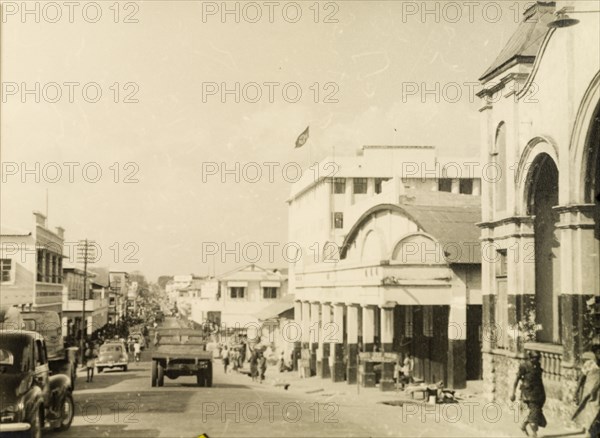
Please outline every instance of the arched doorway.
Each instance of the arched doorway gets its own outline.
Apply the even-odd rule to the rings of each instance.
[[[560,292],[560,247],[559,232],[556,226],[559,220],[559,214],[552,208],[558,205],[558,169],[553,159],[548,155],[544,153],[538,156],[534,162],[530,174],[531,179],[528,196],[528,213],[534,216],[535,266],[535,318],[537,323],[541,325],[541,329],[537,333],[537,340],[541,342],[560,343],[560,329],[559,322],[560,318],[559,301],[558,297]]]
[[[586,202],[590,204],[595,204],[594,213],[595,230],[594,234],[596,242],[595,249],[596,247],[597,269],[595,277],[595,291],[600,290],[600,259],[599,255],[600,251],[600,153],[599,149],[600,143],[600,103],[596,108],[591,124],[586,147],[588,168],[586,174]]]

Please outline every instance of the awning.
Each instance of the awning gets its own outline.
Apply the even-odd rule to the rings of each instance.
[[[227,283],[227,287],[246,287],[248,286],[248,282],[246,281],[228,281]]]
[[[269,287],[273,287],[277,288],[281,287],[281,282],[279,281],[262,281],[260,284],[262,288]]]
[[[294,308],[294,294],[288,294],[256,313],[255,316],[258,320],[263,321],[271,319],[277,318],[283,313],[289,310]]]

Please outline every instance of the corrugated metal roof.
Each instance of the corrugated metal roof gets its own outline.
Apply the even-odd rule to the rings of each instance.
[[[503,71],[507,68],[514,62],[533,63],[543,40],[549,29],[546,25],[554,19],[555,2],[539,2],[539,1],[524,13],[524,17],[517,29],[493,63],[480,78],[480,81],[487,81]]]
[[[447,261],[451,263],[481,263],[481,253],[479,241],[480,231],[476,224],[481,221],[481,198],[478,196],[455,194],[444,192],[434,192],[414,189],[407,191],[407,196],[401,198],[400,207],[410,215],[424,231],[436,238],[443,246],[446,253]]]
[[[271,304],[255,314],[256,318],[262,321],[277,317],[283,313],[293,308],[294,306],[294,294],[286,294],[282,298]]]

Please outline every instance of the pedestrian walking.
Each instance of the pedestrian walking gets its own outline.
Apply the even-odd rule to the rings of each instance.
[[[141,345],[139,341],[137,339],[134,343],[134,351],[135,361],[138,362],[140,361],[141,351]]]
[[[84,353],[84,359],[86,364],[87,382],[90,383],[93,381],[94,371],[96,359],[98,356],[98,352],[95,346],[91,343],[86,343],[86,349]]]
[[[232,371],[238,371],[239,367],[239,352],[236,348],[232,348],[232,349],[229,356],[230,362],[232,365]]]
[[[536,351],[528,351],[528,361],[522,363],[519,368],[513,387],[510,398],[511,402],[515,402],[515,394],[517,386],[521,381],[521,399],[526,404],[529,411],[528,415],[521,426],[522,431],[529,436],[537,437],[537,431],[539,427],[546,427],[547,421],[543,413],[543,408],[546,398],[545,390],[543,385],[542,376],[543,371],[540,364],[540,353]]]
[[[258,376],[258,356],[256,351],[252,351],[251,355],[249,359],[250,367],[250,375],[252,379],[252,381],[256,381]]]
[[[263,352],[259,352],[258,357],[258,369],[260,373],[260,383],[262,384],[265,379],[265,375],[267,366],[267,363],[266,358]]]
[[[578,383],[575,395],[575,402],[578,406],[571,419],[585,426],[589,436],[593,438],[600,437],[600,344],[592,345],[591,352],[585,352],[583,357],[587,359],[582,368],[582,375]]]
[[[129,337],[128,340],[128,351],[133,357],[134,351],[134,341],[132,337]]]
[[[222,358],[224,369],[224,373],[227,374],[227,370],[229,363],[229,355],[230,353],[227,346],[224,346],[223,349],[222,354]]]
[[[403,390],[408,384],[413,383],[414,379],[413,380],[414,362],[411,353],[407,353],[407,354],[403,362],[403,365],[400,370],[400,379],[401,389]]]

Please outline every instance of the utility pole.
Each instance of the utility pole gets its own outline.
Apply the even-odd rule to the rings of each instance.
[[[87,327],[85,312],[87,293],[87,266],[90,256],[90,242],[86,238],[84,242],[80,242],[79,255],[79,259],[83,258],[84,270],[84,275],[82,301],[82,305],[81,328],[80,351],[83,356],[84,352],[85,342]]]

